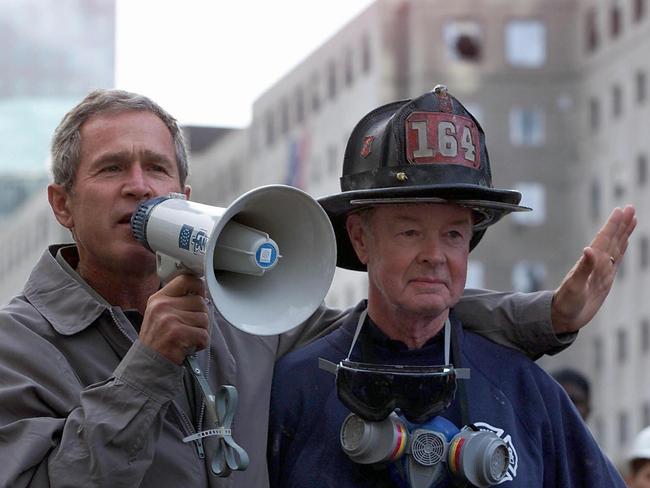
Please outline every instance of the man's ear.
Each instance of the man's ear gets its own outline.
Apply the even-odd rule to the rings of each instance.
[[[70,211],[70,195],[63,185],[55,184],[49,184],[47,189],[48,195],[48,200],[55,216],[58,222],[65,227],[72,230],[74,226],[74,222],[73,217]]]
[[[190,200],[191,190],[191,186],[189,185],[185,185],[182,193],[186,196],[187,200]]]
[[[346,222],[346,227],[350,241],[361,263],[365,265],[368,261],[368,238],[367,231],[362,221],[362,218],[359,214],[355,213],[348,216]]]

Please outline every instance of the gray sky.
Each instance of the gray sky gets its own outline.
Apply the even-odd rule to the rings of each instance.
[[[252,0],[248,1],[216,0],[117,0],[116,87],[143,93],[153,98],[185,124],[243,126],[249,123],[252,101],[272,84],[335,33],[348,21],[370,4],[372,0]]]

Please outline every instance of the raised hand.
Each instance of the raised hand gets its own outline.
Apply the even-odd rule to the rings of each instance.
[[[584,249],[581,257],[565,277],[558,289],[554,293],[551,316],[554,331],[558,334],[576,332],[590,321],[601,307],[611,288],[620,262],[627,248],[629,238],[637,223],[634,206],[629,205],[624,208],[615,208],[604,225],[599,231],[589,246]]]

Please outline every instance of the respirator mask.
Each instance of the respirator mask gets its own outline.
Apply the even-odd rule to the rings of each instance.
[[[444,330],[445,365],[435,366],[382,365],[354,362],[349,359],[367,314],[366,310],[360,316],[348,357],[337,365],[320,358],[320,367],[336,374],[337,393],[342,403],[351,411],[342,424],[340,434],[341,447],[351,460],[360,464],[385,464],[398,487],[431,488],[450,478],[460,486],[471,484],[478,487],[487,487],[499,483],[507,473],[510,460],[509,449],[505,442],[492,432],[480,430],[470,424],[460,429],[449,420],[438,415],[449,407],[454,399],[457,387],[456,379],[469,379],[469,369],[455,368],[450,362],[450,346],[451,326],[448,318]]]

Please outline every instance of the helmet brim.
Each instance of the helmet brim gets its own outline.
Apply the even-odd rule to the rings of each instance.
[[[476,212],[479,216],[473,228],[474,236],[470,245],[470,250],[477,244],[487,227],[494,224],[504,216],[512,212],[530,211],[530,208],[518,204],[521,196],[519,192],[511,190],[500,190],[468,184],[457,184],[453,185],[428,185],[356,190],[323,197],[318,200],[328,215],[335,231],[337,244],[337,267],[364,272],[367,268],[357,257],[348,236],[346,225],[347,215],[365,208],[387,204],[411,204],[428,203],[453,204],[468,208]]]

